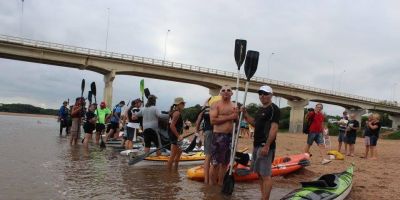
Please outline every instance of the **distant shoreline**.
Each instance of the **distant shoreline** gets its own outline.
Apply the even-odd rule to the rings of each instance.
[[[33,117],[49,118],[52,118],[57,119],[57,116],[53,115],[36,114],[21,113],[5,112],[0,112],[0,115],[16,116],[20,116]]]

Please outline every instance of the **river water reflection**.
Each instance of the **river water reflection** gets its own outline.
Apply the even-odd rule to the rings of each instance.
[[[180,166],[178,172],[167,172],[163,166],[128,166],[126,157],[122,156],[111,148],[101,151],[98,147],[91,146],[88,151],[80,145],[75,147],[70,147],[67,137],[58,135],[58,124],[55,119],[45,118],[0,115],[0,199],[128,199],[254,199],[260,199],[259,187],[257,183],[236,183],[234,194],[230,197],[222,196],[219,188],[206,186],[200,182],[192,181],[186,178],[186,170],[193,166]],[[288,189],[273,188],[272,199],[277,199],[287,193]]]

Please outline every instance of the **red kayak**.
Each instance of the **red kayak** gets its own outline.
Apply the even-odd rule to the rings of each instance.
[[[310,157],[308,153],[301,154],[279,157],[275,158],[272,164],[272,176],[280,176],[288,174],[298,170],[301,168],[310,164]],[[235,181],[242,182],[249,181],[258,180],[258,174],[251,171],[249,166],[239,164],[235,164],[233,173]],[[200,181],[204,181],[204,172],[203,165],[191,168],[187,171],[187,177],[192,180]]]

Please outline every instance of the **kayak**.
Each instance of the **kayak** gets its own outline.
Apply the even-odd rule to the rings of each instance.
[[[280,157],[275,158],[272,164],[272,176],[280,176],[288,174],[298,170],[301,168],[310,164],[310,157],[308,153],[299,154],[295,155]],[[258,180],[258,174],[251,171],[249,166],[236,163],[233,169],[234,169],[233,174],[235,181],[242,182]],[[192,180],[200,181],[204,181],[204,170],[203,165],[191,168],[187,172],[187,177]]]
[[[312,200],[342,200],[346,198],[350,192],[352,187],[353,181],[353,177],[354,165],[351,165],[346,171],[339,173],[326,174],[319,177],[316,181],[306,182],[301,182],[302,187],[291,192],[282,198],[280,200],[301,200],[305,199]]]
[[[192,153],[188,154],[182,153],[179,163],[179,165],[196,165],[200,164],[204,162],[205,156],[204,152],[195,152],[197,153]],[[159,165],[166,165],[168,161],[169,157],[168,155],[162,155],[158,156],[151,156],[147,157],[142,161],[134,165],[136,166],[140,166]]]

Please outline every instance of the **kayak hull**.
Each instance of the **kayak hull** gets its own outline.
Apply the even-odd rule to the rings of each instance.
[[[298,163],[305,160],[307,161],[310,159],[309,154],[298,154],[296,155],[286,156],[282,157],[278,157],[274,160],[272,168],[272,176],[280,176],[288,174],[298,170],[304,166]],[[251,171],[249,166],[242,165],[237,163],[234,167],[234,171],[233,173],[235,181],[240,182],[244,182],[258,180],[258,174]],[[187,177],[192,180],[200,181],[204,181],[204,170],[203,165],[190,168],[187,172]]]
[[[205,155],[203,152],[197,152],[197,153],[181,155],[180,162],[179,160],[179,165],[196,165],[204,163]],[[159,156],[150,156],[146,158],[142,161],[136,164],[135,166],[140,166],[159,165],[166,165],[168,161],[169,157],[168,155],[163,155]]]

